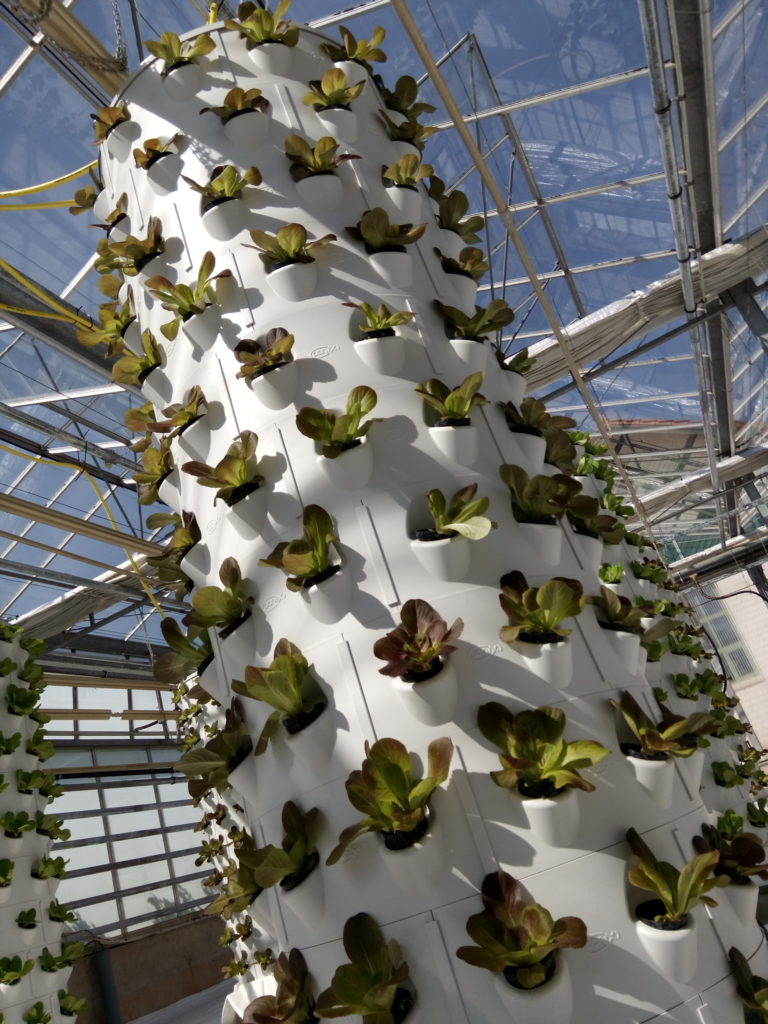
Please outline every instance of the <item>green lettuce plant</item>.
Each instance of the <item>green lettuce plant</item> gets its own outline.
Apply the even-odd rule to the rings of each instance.
[[[302,537],[288,542],[280,542],[266,558],[260,560],[258,564],[280,569],[287,574],[286,587],[290,590],[296,592],[306,589],[314,584],[318,577],[328,575],[337,568],[331,563],[332,547],[338,545],[331,516],[320,506],[312,504],[304,507],[302,519],[304,528]]]
[[[636,579],[647,580],[660,586],[664,586],[668,580],[668,573],[666,568],[660,560],[644,558],[642,561],[638,560],[631,560],[630,565]]]
[[[2,858],[0,861],[0,888],[5,888],[11,885],[13,878],[15,868],[15,864],[13,860],[8,858]]]
[[[370,40],[358,39],[342,24],[339,28],[342,39],[342,44],[330,43],[323,43],[320,47],[321,51],[333,61],[338,62],[351,61],[359,64],[368,71],[371,71],[370,62],[384,62],[388,59],[380,46],[386,35],[385,29],[379,26],[375,26]]]
[[[263,482],[264,478],[256,470],[255,457],[258,439],[254,432],[246,430],[238,434],[223,457],[214,467],[199,461],[190,461],[181,466],[182,471],[196,478],[199,485],[210,488],[215,488],[214,506],[220,497],[230,509],[258,488]]]
[[[507,616],[507,625],[501,627],[500,638],[506,643],[512,644],[517,641],[541,644],[561,642],[569,636],[572,630],[561,625],[563,620],[580,614],[587,600],[583,593],[582,584],[577,580],[559,577],[554,578],[537,587],[530,586],[522,572],[515,570],[504,575],[500,581],[501,591],[499,598],[502,609]]]
[[[610,752],[595,740],[566,741],[563,737],[566,721],[564,712],[559,708],[546,706],[514,714],[505,706],[497,702],[488,702],[478,709],[478,726],[484,737],[500,749],[501,770],[489,773],[496,785],[508,789],[516,789],[521,796],[531,798],[550,798],[566,787],[592,792],[596,787],[581,776],[580,771],[596,765]]]
[[[299,223],[289,223],[278,230],[277,235],[272,235],[265,231],[257,229],[250,230],[250,236],[255,245],[246,247],[258,249],[260,258],[268,274],[281,266],[297,263],[310,263],[315,261],[314,251],[336,239],[335,234],[328,234],[309,242],[306,229]]]
[[[367,302],[358,303],[346,302],[343,305],[359,310],[363,318],[363,326],[359,329],[364,337],[370,337],[391,336],[395,334],[394,328],[408,323],[416,317],[413,312],[402,310],[393,312],[384,303],[375,308]]]
[[[603,583],[610,584],[616,584],[621,582],[624,572],[624,568],[621,563],[613,564],[603,562],[598,570],[598,576]]]
[[[464,962],[497,973],[502,972],[509,983],[517,988],[532,989],[544,984],[548,978],[547,961],[558,950],[566,948],[583,948],[587,941],[586,925],[580,918],[569,916],[554,920],[549,912],[540,904],[525,901],[522,884],[505,872],[499,871],[485,876],[480,890],[484,911],[471,915],[465,928],[475,945],[460,947],[455,954]]]
[[[385,666],[379,670],[380,674],[414,682],[419,678],[432,673],[436,667],[457,649],[455,643],[463,631],[463,621],[459,618],[449,627],[430,604],[420,599],[410,599],[403,604],[400,611],[400,625],[375,642],[373,652],[376,657],[386,662]]]
[[[222,633],[227,634],[232,631],[249,615],[255,599],[247,592],[247,581],[243,580],[237,560],[231,556],[222,561],[219,571],[220,587],[213,585],[201,588],[193,593],[191,599],[192,609],[183,619],[184,625],[200,628],[220,627]]]
[[[163,480],[170,475],[174,467],[174,462],[169,440],[165,438],[160,442],[160,447],[149,446],[140,454],[142,468],[133,472],[132,479],[137,483],[138,498],[140,505],[153,505],[158,499],[158,489]]]
[[[528,347],[522,348],[512,355],[507,355],[501,345],[497,345],[493,347],[493,354],[499,368],[502,372],[512,372],[524,377],[533,367],[536,361],[535,357],[530,357]]]
[[[359,913],[346,920],[343,931],[344,950],[351,961],[337,968],[329,987],[319,994],[315,1007],[315,1014],[323,1019],[357,1014],[362,1018],[363,1024],[393,1024],[404,1019],[415,1001],[410,990],[403,987],[409,976],[409,967],[403,958],[399,944],[393,939],[385,941],[380,928],[373,918],[365,913]]]
[[[309,81],[309,91],[303,96],[302,101],[306,106],[311,106],[317,112],[321,113],[325,110],[339,108],[350,109],[352,102],[359,97],[365,86],[365,80],[354,83],[349,83],[345,72],[338,68],[333,67],[325,71],[321,79]]]
[[[421,124],[417,121],[411,119],[396,123],[391,120],[383,110],[379,116],[383,127],[391,141],[406,142],[422,153],[427,139],[438,130],[434,127],[428,127]]]
[[[438,425],[460,425],[468,420],[474,408],[487,404],[487,399],[479,392],[483,379],[483,373],[477,372],[466,377],[458,387],[451,389],[439,379],[433,378],[414,388],[430,409],[434,410],[438,418]]]
[[[402,156],[396,161],[384,168],[382,175],[385,185],[409,187],[414,187],[421,181],[434,173],[432,165],[421,163],[419,155],[411,152]]]
[[[646,608],[635,606],[626,598],[615,593],[604,586],[601,586],[601,594],[593,595],[586,600],[597,609],[599,624],[604,627],[637,634],[643,634],[642,618],[646,617]]]
[[[148,170],[163,157],[167,155],[177,154],[181,151],[185,136],[179,132],[164,140],[157,138],[150,138],[143,141],[141,145],[133,150],[134,165],[139,169]],[[118,209],[118,215],[112,223],[116,223],[124,213]]]
[[[273,709],[256,741],[255,752],[257,756],[264,752],[281,724],[289,735],[294,735],[310,725],[326,707],[326,701],[316,693],[310,694],[312,680],[309,674],[309,663],[297,646],[282,637],[275,646],[273,662],[267,667],[245,666],[244,680],[232,680],[232,690],[241,696],[264,702]]]
[[[311,1024],[317,1019],[314,1015],[314,1000],[311,993],[311,981],[305,960],[299,949],[293,948],[287,953],[283,952],[278,956],[274,966],[273,974],[276,984],[276,992],[272,995],[259,996],[246,1006],[243,1017],[243,1024]]]
[[[250,166],[242,173],[232,164],[216,165],[211,172],[208,182],[201,184],[186,176],[182,175],[182,179],[195,191],[201,195],[201,208],[203,212],[208,209],[227,200],[241,199],[245,188],[249,186],[259,186],[262,182],[262,175],[256,166]]]
[[[0,957],[0,984],[12,986],[17,984],[28,974],[33,970],[35,962],[33,959],[22,960],[21,956],[12,956],[10,957]]]
[[[53,1018],[51,1013],[45,1007],[44,1003],[39,1000],[27,1009],[22,1015],[22,1020],[27,1024],[50,1024]]]
[[[418,86],[416,80],[411,76],[405,75],[398,78],[393,89],[387,88],[380,76],[376,75],[375,81],[387,109],[400,114],[409,121],[416,122],[423,113],[433,113],[436,109],[432,104],[418,102]]]
[[[49,903],[48,910],[48,916],[51,921],[66,924],[74,924],[77,920],[77,915],[55,899]]]
[[[11,733],[6,736],[0,730],[0,757],[12,754],[19,746],[22,738],[20,732]]]
[[[135,353],[126,346],[123,350],[123,356],[112,366],[112,377],[118,383],[140,387],[146,377],[162,363],[162,354],[150,329],[141,332],[141,353]]]
[[[395,739],[384,738],[371,745],[366,740],[365,749],[366,757],[360,770],[352,771],[345,783],[348,798],[353,807],[364,815],[362,819],[342,831],[337,845],[326,860],[328,866],[338,862],[352,842],[367,832],[382,832],[386,847],[397,850],[416,841],[426,832],[428,825],[428,802],[434,790],[448,778],[453,751],[452,741],[447,736],[431,741],[427,753],[427,768],[424,778],[420,779],[414,775],[411,756],[403,744]]]
[[[150,217],[147,222],[147,235],[141,238],[131,235],[119,242],[111,242],[106,238],[101,239],[97,245],[97,258],[94,264],[95,269],[100,273],[118,270],[128,277],[134,277],[153,259],[165,251],[165,243],[162,232],[162,224],[158,217]]]
[[[750,876],[755,875],[764,881],[768,878],[768,863],[764,863],[766,853],[763,840],[753,833],[741,832],[729,837],[722,835],[719,828],[704,822],[700,830],[701,834],[692,837],[692,844],[697,853],[719,852],[719,860],[714,873],[719,876],[725,875],[731,884],[749,881]]]
[[[68,841],[71,836],[71,831],[63,826],[63,819],[56,816],[46,814],[42,811],[37,811],[35,815],[35,829],[38,834],[47,836],[51,839],[57,841]]]
[[[245,379],[250,386],[253,380],[270,371],[293,361],[292,349],[295,337],[280,326],[268,330],[262,342],[256,339],[242,339],[235,348],[234,354],[241,367],[236,375],[237,379]]]
[[[105,345],[107,357],[112,359],[122,355],[125,350],[125,334],[128,328],[136,320],[132,289],[129,288],[128,296],[122,304],[116,300],[100,304],[98,312],[98,327],[94,324],[75,330],[78,343],[86,347]]]
[[[433,304],[443,319],[446,335],[450,338],[466,338],[478,341],[486,341],[489,334],[498,332],[501,328],[511,323],[514,318],[514,312],[503,299],[493,299],[487,307],[475,306],[473,314],[468,314],[457,308],[444,304],[437,299]]]
[[[447,499],[440,489],[431,489],[427,496],[428,507],[433,521],[433,531],[440,535],[451,536],[460,535],[470,540],[480,540],[487,536],[498,525],[484,515],[491,503],[488,497],[476,498],[478,486],[476,482],[460,489]]]
[[[198,62],[198,58],[206,55],[215,49],[215,43],[212,37],[206,33],[199,34],[192,39],[182,40],[174,32],[164,32],[158,40],[145,40],[144,44],[149,52],[163,63],[161,74],[164,77],[170,72],[181,66]]]
[[[385,210],[379,206],[365,212],[358,223],[353,227],[347,227],[348,234],[355,240],[363,244],[369,254],[384,251],[402,251],[406,245],[413,244],[421,238],[426,228],[426,223],[416,225],[391,223]]]
[[[331,136],[321,136],[313,146],[297,134],[291,134],[285,138],[284,147],[285,154],[290,162],[290,174],[295,183],[313,176],[331,174],[340,166],[349,161],[361,158],[357,154],[338,153],[339,143]]]
[[[233,708],[226,711],[224,726],[201,748],[185,752],[176,762],[175,768],[191,780],[200,780],[200,785],[196,788],[196,792],[215,789],[220,793],[229,788],[229,776],[245,759],[251,753],[253,746],[249,729]]]
[[[342,415],[324,408],[302,407],[296,416],[296,425],[301,434],[319,443],[323,457],[334,459],[349,449],[357,446],[367,435],[372,425],[380,420],[370,419],[366,423],[361,422],[375,407],[377,403],[376,391],[365,385],[361,385],[352,389],[347,398],[345,411]]]
[[[746,806],[746,813],[748,822],[752,827],[763,828],[768,826],[768,798],[764,797],[760,797],[756,801],[748,802]]]
[[[124,102],[116,106],[103,106],[98,108],[96,113],[89,115],[93,123],[94,137],[94,144],[98,145],[106,139],[113,129],[131,118],[127,103]]]
[[[717,906],[716,900],[706,894],[714,888],[726,886],[729,878],[713,874],[719,862],[719,854],[716,850],[698,854],[679,869],[665,861],[659,861],[634,828],[629,828],[626,834],[627,841],[637,861],[629,866],[627,872],[628,881],[637,888],[650,892],[663,904],[664,912],[655,916],[654,921],[660,923],[685,921],[689,913],[698,905]]]
[[[22,910],[17,914],[15,919],[18,926],[24,929],[32,929],[36,928],[39,922],[37,920],[37,912],[36,908],[31,908],[24,910]]]
[[[515,465],[503,464],[499,471],[502,480],[509,488],[511,505],[514,518],[518,523],[553,524],[564,515],[570,502],[581,490],[581,485],[570,477],[562,474],[552,476],[541,474],[529,477],[523,468]]]
[[[169,649],[157,658],[153,666],[154,675],[160,682],[173,686],[181,682],[193,671],[199,671],[212,657],[212,645],[207,633],[203,629],[191,628],[185,634],[176,620],[167,617],[160,622],[163,637]]]
[[[32,877],[43,879],[55,878],[60,879],[64,878],[66,874],[66,865],[68,861],[61,857],[50,857],[44,856],[39,858],[36,864],[31,871]]]
[[[660,722],[655,722],[645,713],[631,693],[625,690],[619,701],[610,698],[611,707],[620,712],[643,756],[653,758],[666,753],[676,757],[690,757],[698,748],[700,741],[712,733],[713,721],[710,715],[698,712],[686,717],[674,715],[662,706],[662,717]]]
[[[466,245],[475,245],[481,241],[480,233],[485,225],[485,218],[479,215],[468,216],[469,202],[466,194],[455,188],[450,194],[442,195],[438,200],[437,222],[440,228],[453,231],[460,235]]]
[[[9,714],[19,716],[30,716],[35,709],[40,698],[39,694],[35,689],[18,686],[13,683],[9,683],[6,687],[5,699],[7,709]]]
[[[768,980],[752,973],[747,960],[743,953],[735,947],[730,947],[728,954],[728,958],[737,987],[737,992],[745,1007],[752,1013],[752,1017],[744,1017],[749,1020],[754,1024],[768,1024]]]
[[[279,884],[286,892],[297,887],[315,868],[319,862],[319,855],[316,848],[316,843],[319,819],[319,812],[316,807],[305,813],[291,800],[284,804],[282,811],[282,824],[284,836],[279,847],[270,844],[260,849],[246,839],[237,845],[238,864],[247,866],[259,887],[265,889]]]
[[[548,413],[545,403],[532,396],[522,398],[519,406],[510,401],[505,403],[501,406],[508,427],[511,431],[527,433],[536,436],[544,437],[546,432],[554,428],[564,430],[576,423],[573,419],[566,416]]]
[[[174,284],[167,278],[159,274],[146,280],[146,288],[160,301],[162,308],[175,313],[174,317],[159,328],[163,336],[170,340],[175,340],[182,323],[203,312],[210,306],[217,303],[217,297],[214,281],[231,278],[232,274],[227,268],[214,275],[215,257],[211,251],[207,251],[201,261],[196,281],[191,285],[183,284]]]
[[[17,812],[11,811],[6,811],[0,818],[0,828],[2,828],[6,837],[13,839],[17,839],[21,838],[24,832],[34,830],[35,826],[34,820],[24,811]]]
[[[237,13],[238,20],[225,19],[224,23],[226,28],[237,31],[241,38],[245,39],[249,48],[266,43],[278,43],[294,48],[299,40],[299,28],[283,18],[290,5],[290,0],[280,0],[273,12],[260,7],[257,3],[251,2],[240,3]]]
[[[63,1016],[67,1016],[76,1017],[85,1010],[88,1004],[88,1000],[84,997],[78,997],[73,994],[69,993],[62,988],[58,993],[58,999],[60,1011]]]
[[[234,87],[227,92],[221,104],[201,108],[200,113],[210,112],[215,114],[224,125],[233,118],[252,111],[266,113],[270,105],[268,100],[262,95],[262,91],[256,87],[246,90],[239,87]]]
[[[459,274],[470,278],[477,283],[488,273],[490,266],[485,259],[483,251],[479,248],[472,246],[466,246],[460,252],[457,258],[444,255],[438,248],[434,249],[440,260],[443,271],[447,274]],[[456,336],[467,337],[462,334]]]
[[[157,513],[147,518],[147,527],[152,530],[169,525],[175,527],[167,540],[161,555],[148,557],[147,562],[154,568],[160,582],[174,586],[177,599],[183,602],[192,586],[192,581],[181,568],[181,561],[202,537],[194,514],[189,512],[179,513]]]

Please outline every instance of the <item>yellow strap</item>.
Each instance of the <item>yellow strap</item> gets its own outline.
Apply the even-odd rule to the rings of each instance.
[[[7,210],[30,210],[68,207],[73,205],[73,200],[64,200],[35,203],[0,204],[0,211]]]
[[[48,313],[40,311],[23,308],[3,303],[0,303],[0,310],[8,311],[39,318],[49,319],[72,323],[74,322],[72,315],[55,313],[52,312]]]
[[[0,267],[5,270],[15,279],[22,284],[51,308],[63,314],[70,320],[80,326],[89,330],[93,329],[93,324],[84,318],[72,313],[64,306],[49,296],[38,286],[0,257]]]
[[[0,199],[12,198],[39,192],[66,183],[79,177],[93,168],[97,166],[98,161],[95,160],[77,170],[57,178],[43,183],[14,190],[0,191]]]
[[[218,3],[212,1],[209,5],[209,11],[207,21],[208,24],[213,24],[217,20],[218,12]]]
[[[73,463],[49,460],[39,456],[30,455],[4,445],[0,443],[0,450],[31,462],[42,464],[59,468],[69,468],[81,472],[92,486],[98,498],[99,502],[107,516],[114,530],[119,532],[119,528],[98,486],[90,473],[81,466]],[[148,597],[161,618],[166,618],[165,614],[147,584],[130,551],[124,548],[124,552]],[[61,554],[67,558],[67,550],[62,550]],[[19,542],[24,544],[24,537],[19,537]]]

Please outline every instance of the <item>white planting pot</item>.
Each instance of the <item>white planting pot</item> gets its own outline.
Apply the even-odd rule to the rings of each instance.
[[[286,76],[290,70],[294,60],[294,48],[279,42],[267,42],[248,48],[248,54],[255,67],[269,74],[277,76]]]
[[[234,505],[230,507],[228,517],[232,523],[237,534],[244,540],[253,541],[261,534],[266,518],[268,502],[268,489],[262,484],[259,488],[249,494]]]
[[[353,142],[358,136],[358,116],[352,109],[339,108],[328,108],[317,111],[317,115],[324,132],[343,142]]]
[[[309,772],[316,775],[323,771],[334,747],[335,737],[335,728],[332,708],[327,704],[317,719],[299,733],[289,734],[284,728],[280,731],[283,741],[297,763],[301,765]]]
[[[218,336],[221,322],[220,308],[215,305],[209,305],[203,312],[192,316],[181,324],[181,331],[190,342],[197,348],[204,351],[211,347]]]
[[[153,191],[160,196],[166,196],[176,188],[181,168],[181,157],[175,153],[168,152],[158,157],[149,167],[146,171],[147,178]]]
[[[539,841],[555,847],[566,847],[572,844],[580,825],[580,809],[576,790],[570,787],[554,798],[544,799],[523,798],[523,806],[531,831]]]
[[[423,222],[424,205],[423,200],[423,192],[416,186],[389,185],[386,189],[388,200],[396,212],[396,216],[392,220],[396,223],[409,223],[415,225]]]
[[[627,754],[627,761],[632,769],[637,783],[660,808],[666,808],[671,805],[674,781],[674,766],[670,758],[659,760],[646,760]]]
[[[479,440],[476,426],[470,424],[458,426],[434,426],[430,428],[430,435],[438,448],[446,457],[462,466],[472,466],[477,461],[479,453]]]
[[[181,101],[186,99],[199,91],[203,77],[203,70],[199,63],[187,63],[167,72],[162,78],[164,89],[167,95],[174,100]]]
[[[295,360],[277,367],[251,380],[250,385],[253,394],[262,405],[270,409],[281,409],[291,403],[297,391],[299,379],[298,368],[298,362]]]
[[[500,444],[506,463],[519,466],[524,469],[529,477],[541,474],[544,463],[544,458],[546,451],[546,442],[543,437],[523,432],[509,430],[504,416],[501,410],[497,410],[497,421],[499,425],[500,439]]]
[[[469,570],[471,555],[471,541],[460,535],[432,541],[410,540],[411,550],[424,569],[435,579],[458,581],[463,579]]]
[[[466,244],[459,233],[449,229],[441,229],[439,233],[439,247],[443,255],[454,259],[458,259],[461,252],[466,246]]]
[[[753,925],[756,919],[758,902],[760,891],[759,886],[750,880],[743,884],[731,884],[726,887],[713,890],[711,894],[721,907],[713,911],[713,918],[717,921],[720,916],[720,911],[730,911],[737,922],[746,929]]]
[[[297,192],[303,204],[311,211],[331,211],[336,209],[341,205],[343,198],[343,189],[341,179],[334,173],[312,175],[295,182]]]
[[[497,382],[502,383],[503,401],[509,401],[518,406],[525,395],[527,384],[525,377],[515,371],[505,370],[497,374]]]
[[[384,375],[393,376],[398,374],[405,364],[407,346],[414,343],[409,342],[399,334],[378,338],[363,338],[354,342],[354,352],[368,368],[377,373]]]
[[[592,537],[572,530],[570,536],[571,543],[575,550],[582,568],[586,572],[596,574],[602,562],[603,545],[600,538]]]
[[[430,679],[414,683],[406,682],[400,679],[393,679],[393,684],[399,700],[407,711],[423,724],[432,726],[443,724],[451,720],[458,702],[458,678],[453,664],[449,658],[444,661],[441,671]]]
[[[487,342],[466,338],[454,338],[449,340],[450,347],[459,364],[459,372],[467,376],[477,372],[486,373],[489,347]]]
[[[606,645],[618,659],[624,668],[631,676],[637,672],[640,647],[640,638],[639,634],[626,631],[600,627],[600,635]]]
[[[216,240],[225,241],[235,238],[245,227],[246,209],[241,199],[233,197],[215,203],[206,207],[201,216],[202,226],[209,235]]]
[[[290,302],[297,302],[309,298],[314,292],[317,282],[317,269],[315,261],[308,263],[295,263],[276,268],[267,274],[267,282],[272,291],[279,297]]]
[[[256,760],[252,753],[249,753],[242,762],[229,776],[230,785],[240,794],[247,803],[257,805],[259,794],[257,767]]]
[[[562,527],[558,524],[521,523],[517,522],[516,528],[524,545],[535,553],[538,558],[548,566],[556,564],[560,561],[563,537]]]
[[[345,616],[350,607],[352,588],[352,577],[348,567],[344,566],[336,573],[322,582],[307,589],[302,589],[300,593],[312,616],[318,621],[325,624],[335,623]]]
[[[381,277],[387,285],[396,288],[407,288],[411,280],[412,270],[412,261],[410,253],[406,251],[382,251],[370,253],[367,257],[369,263]]]
[[[562,952],[559,952],[556,971],[551,981],[537,988],[528,990],[517,989],[509,985],[501,974],[495,975],[495,991],[509,1016],[509,1020],[515,1024],[571,1024],[573,1011],[573,995],[570,974]]]
[[[348,490],[357,490],[365,486],[371,479],[374,466],[373,449],[367,438],[363,438],[360,445],[343,452],[334,459],[330,459],[322,455],[318,456],[317,462],[323,472],[334,486]]]
[[[467,314],[474,313],[478,288],[478,283],[470,276],[466,274],[453,272],[454,273],[445,272],[442,282],[441,293],[445,298],[445,304],[456,307]]]
[[[516,641],[512,645],[524,667],[538,676],[543,681],[558,689],[565,689],[570,685],[573,675],[573,663],[571,642],[567,640],[557,643],[538,644]]]
[[[635,922],[636,934],[642,947],[653,963],[666,979],[683,984],[690,980],[696,972],[698,957],[697,933],[693,917],[691,915],[688,927],[671,931],[662,930],[639,920]]]
[[[266,139],[269,129],[270,118],[268,112],[256,110],[251,110],[235,114],[225,121],[222,126],[223,132],[229,143],[240,148],[249,148],[261,145]]]
[[[697,749],[693,754],[688,757],[684,758],[679,757],[675,759],[681,775],[692,799],[698,798],[699,790],[701,783],[705,759],[705,753],[703,749]]]

